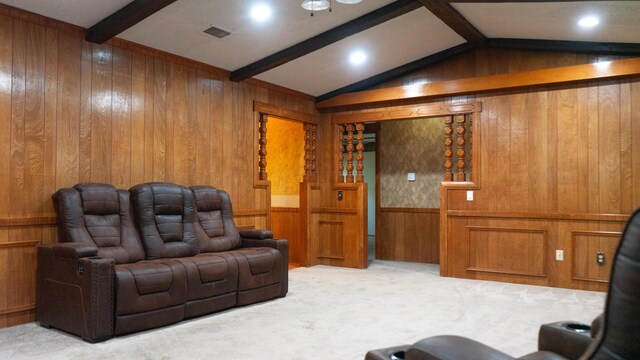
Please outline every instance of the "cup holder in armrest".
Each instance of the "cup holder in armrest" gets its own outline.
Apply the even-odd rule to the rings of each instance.
[[[563,326],[564,327],[572,331],[579,333],[589,333],[591,329],[590,325],[579,323],[564,323]]]
[[[404,360],[405,358],[405,351],[396,351],[391,354],[389,358],[391,360]]]

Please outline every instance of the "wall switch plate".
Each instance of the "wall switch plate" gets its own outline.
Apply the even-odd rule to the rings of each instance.
[[[605,253],[601,251],[596,253],[596,261],[599,266],[603,266],[605,263]]]
[[[407,174],[407,180],[410,182],[412,182],[416,180],[416,176],[415,173],[411,172],[410,172],[408,173]]]
[[[469,201],[473,201],[474,199],[474,194],[472,190],[468,190],[466,193],[466,200]]]
[[[558,261],[562,261],[564,260],[563,251],[564,250],[556,250],[556,260]]]

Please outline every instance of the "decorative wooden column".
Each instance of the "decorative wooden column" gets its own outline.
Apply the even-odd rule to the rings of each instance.
[[[457,149],[456,153],[457,157],[457,168],[456,181],[466,181],[465,174],[465,119],[465,115],[456,115],[455,119],[457,127],[456,126],[457,140]]]
[[[357,154],[356,157],[356,182],[360,183],[364,182],[364,178],[363,171],[364,167],[363,162],[364,157],[363,153],[364,149],[364,129],[365,127],[363,123],[356,123],[355,126],[357,132],[356,139],[357,142],[356,147]]]
[[[315,124],[304,123],[305,139],[305,174],[303,178],[304,182],[316,182],[316,146],[317,128]]]
[[[337,183],[345,183],[345,178],[343,174],[344,170],[344,166],[343,162],[344,158],[343,156],[344,150],[343,142],[344,134],[344,125],[338,125],[337,143],[338,153],[338,164]]]
[[[267,151],[266,147],[267,141],[266,135],[267,131],[267,126],[268,116],[265,114],[260,114],[259,129],[258,127],[259,137],[259,180],[267,180],[267,173],[266,171],[267,163],[266,159]]]
[[[354,158],[353,153],[354,148],[353,144],[354,136],[353,134],[354,130],[354,125],[349,123],[346,127],[347,134],[346,138],[347,144],[346,148],[347,154],[347,163],[346,170],[347,168],[346,183],[354,183],[354,177],[353,173],[354,167],[353,162]]]
[[[470,176],[469,180],[471,181],[475,181],[475,177],[473,165],[473,128],[475,113],[469,117],[469,127],[468,125],[469,131],[468,140],[469,144],[468,149],[469,147],[469,172]]]
[[[453,181],[453,177],[452,168],[453,167],[452,160],[453,150],[452,152],[453,139],[452,141],[453,127],[452,129],[453,117],[449,116],[444,119],[445,129],[445,143],[444,141],[445,149],[444,154],[445,160],[444,164],[445,172],[444,177],[444,181]]]
[[[310,150],[310,182],[317,182],[317,165],[316,161],[317,139],[317,125],[311,123],[311,127]]]

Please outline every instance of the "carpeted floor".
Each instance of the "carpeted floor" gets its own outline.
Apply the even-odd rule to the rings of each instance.
[[[515,356],[520,356],[536,350],[538,328],[541,324],[568,319],[589,322],[602,311],[606,294],[602,293],[438,277],[438,266],[375,260],[367,271],[320,266],[309,268],[298,268],[290,271],[290,292],[286,298],[228,311],[137,334],[116,338],[103,343],[91,344],[57,331],[44,329],[33,323],[0,330],[0,359],[231,359],[235,360],[304,359],[362,359],[367,350],[413,342],[425,337],[441,334],[456,334],[471,337]]]

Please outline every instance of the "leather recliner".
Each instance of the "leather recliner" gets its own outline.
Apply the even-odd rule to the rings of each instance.
[[[552,324],[542,326],[539,334],[538,351],[520,358],[531,360],[554,359],[603,360],[605,359],[628,360],[640,360],[640,208],[631,217],[627,223],[619,244],[613,261],[604,313],[593,321],[591,328],[593,340],[581,335],[576,335],[569,330],[562,330]],[[511,360],[515,358],[473,340],[457,336],[448,336],[444,335],[424,339],[414,344],[369,351],[364,360],[377,360],[393,358],[411,360],[455,360],[459,359],[496,360]]]
[[[54,327],[80,336],[90,342],[105,340],[113,336],[178,322],[184,318],[184,305],[187,293],[187,280],[184,268],[174,260],[145,261],[145,254],[138,234],[132,222],[129,193],[106,184],[84,183],[68,189],[61,189],[53,195],[54,204],[58,217],[58,233],[61,244],[42,245],[38,249],[37,318],[41,325]]]
[[[52,196],[58,219],[59,244],[41,245],[38,249],[37,289],[37,318],[41,325],[55,328],[77,335],[90,342],[102,341],[111,337],[179,322],[183,319],[286,295],[288,288],[287,240],[275,240],[269,230],[252,230],[239,233],[234,225],[229,195],[212,187],[195,187],[191,189],[171,183],[151,183],[136,185],[127,192],[106,184],[82,183],[68,189],[60,189]]]

